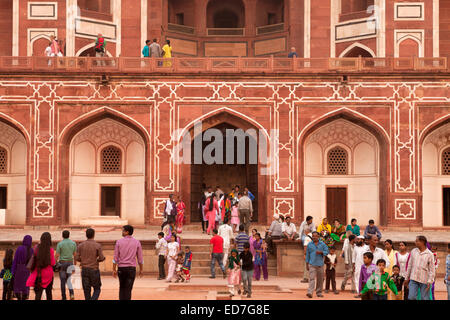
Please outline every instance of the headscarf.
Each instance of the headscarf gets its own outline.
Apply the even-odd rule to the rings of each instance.
[[[22,245],[17,248],[14,258],[13,263],[12,270],[11,270],[14,275],[16,270],[18,264],[21,264],[26,265],[33,254],[33,249],[31,248],[32,244],[32,239],[31,235],[25,235],[23,239]]]
[[[228,260],[229,260],[228,268],[230,269],[234,269],[234,263],[239,264],[240,264],[240,259],[238,251],[236,249],[232,249],[231,253]],[[236,252],[236,257],[233,257],[232,253],[235,252]]]

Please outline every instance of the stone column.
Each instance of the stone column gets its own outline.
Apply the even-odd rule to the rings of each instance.
[[[257,11],[256,4],[256,0],[249,0],[245,1],[245,36],[248,37],[252,37],[256,35],[256,9]]]
[[[195,33],[200,36],[201,35],[202,36],[206,35],[207,22],[206,15],[207,0],[194,0],[195,4],[195,11],[194,9],[196,19],[195,20]]]

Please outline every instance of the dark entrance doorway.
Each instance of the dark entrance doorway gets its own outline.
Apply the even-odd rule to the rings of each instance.
[[[450,187],[444,187],[443,190],[443,225],[446,226],[450,226]]]
[[[326,209],[328,221],[331,225],[334,219],[339,219],[341,224],[346,225],[347,223],[346,219],[347,219],[347,187],[326,187]]]
[[[223,164],[208,164],[203,161],[202,164],[194,164],[194,143],[192,143],[191,160],[191,202],[191,222],[198,222],[202,219],[201,214],[198,208],[198,203],[202,197],[202,186],[211,187],[215,192],[216,186],[220,186],[220,189],[227,193],[231,192],[232,188],[236,185],[240,186],[242,192],[247,186],[256,199],[253,202],[253,214],[252,221],[258,221],[258,164],[250,163],[249,154],[250,150],[249,146],[253,143],[257,145],[257,141],[250,142],[251,137],[245,137],[245,164],[238,164],[237,145],[238,142],[236,138],[234,144],[234,164],[226,164],[227,155],[226,140],[226,129],[231,129],[236,130],[237,128],[227,123],[222,123],[212,128],[221,130],[223,138]],[[202,152],[211,142],[209,141],[203,141]]]
[[[7,187],[3,186],[1,187],[0,188],[0,209],[7,209]]]
[[[121,186],[101,186],[101,216],[120,216],[121,198]]]

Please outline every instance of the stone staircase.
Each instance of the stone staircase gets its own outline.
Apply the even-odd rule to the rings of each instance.
[[[187,246],[189,246],[193,254],[192,266],[191,269],[191,274],[196,277],[208,277],[211,275],[210,268],[211,261],[210,254],[210,248],[209,239],[182,239],[182,251]],[[277,272],[276,267],[276,257],[272,256],[269,256],[268,261],[268,270],[269,276],[276,276]],[[221,277],[222,273],[217,263],[216,264],[216,277]]]

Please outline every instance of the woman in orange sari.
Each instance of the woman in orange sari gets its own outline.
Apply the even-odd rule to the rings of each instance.
[[[183,225],[184,225],[185,217],[184,213],[186,208],[186,206],[182,200],[182,196],[180,194],[178,197],[177,212],[176,225],[176,229],[177,233],[182,233]]]

